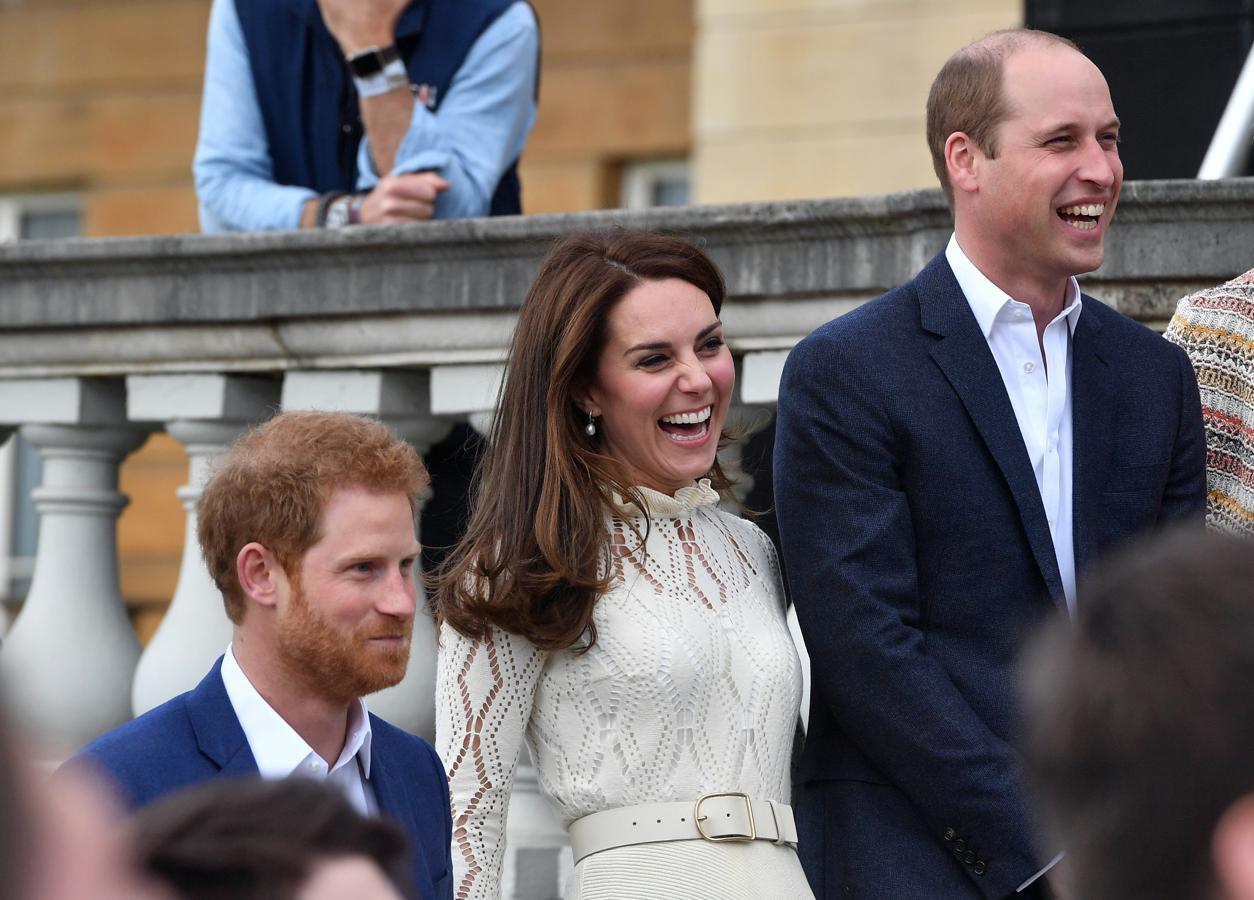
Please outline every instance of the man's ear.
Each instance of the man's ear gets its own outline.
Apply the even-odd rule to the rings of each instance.
[[[1217,824],[1212,839],[1212,860],[1223,900],[1254,900],[1254,792],[1241,797],[1228,807]]]
[[[981,164],[985,158],[984,153],[970,136],[963,132],[955,132],[947,138],[944,149],[944,157],[950,182],[956,192],[972,193],[977,190]]]
[[[238,581],[247,598],[261,606],[272,608],[277,605],[281,588],[287,586],[286,574],[272,552],[261,543],[251,542],[242,547],[237,555],[236,564]]]

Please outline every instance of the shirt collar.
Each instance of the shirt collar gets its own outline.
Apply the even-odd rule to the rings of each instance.
[[[955,233],[950,239],[945,251],[946,258],[986,339],[990,336],[999,315],[1008,304],[1019,303],[988,279],[969,259],[959,245]],[[1076,277],[1072,276],[1068,278],[1064,310],[1058,315],[1067,317],[1069,332],[1074,333],[1082,307],[1081,294]]]
[[[232,647],[228,646],[222,662],[221,673],[225,689],[263,778],[280,778],[289,776],[316,753],[307,743],[264,699],[249,680],[234,656]],[[338,760],[328,768],[328,773],[336,771],[358,756],[363,777],[370,779],[372,734],[366,702],[360,698],[350,707],[345,744]]]

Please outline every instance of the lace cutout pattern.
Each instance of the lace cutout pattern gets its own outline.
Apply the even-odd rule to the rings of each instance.
[[[778,564],[771,544],[755,526],[717,509],[694,485],[685,505],[648,520],[623,508],[609,523],[610,538],[603,563],[612,577],[610,591],[598,601],[594,616],[600,638],[589,653],[543,653],[521,638],[495,631],[486,642],[473,642],[446,628],[442,635],[437,692],[437,747],[449,771],[454,824],[455,896],[461,900],[499,897],[508,797],[524,739],[530,747],[541,788],[565,822],[607,808],[657,801],[689,800],[709,791],[739,790],[764,799],[789,801],[789,758],[800,697],[800,668],[785,622]]]

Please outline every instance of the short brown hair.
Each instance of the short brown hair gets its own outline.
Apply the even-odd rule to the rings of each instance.
[[[233,445],[204,488],[198,508],[198,538],[210,574],[222,594],[229,619],[238,625],[242,620],[246,601],[236,573],[236,556],[247,543],[258,542],[270,550],[289,575],[298,575],[300,557],[320,539],[322,510],[333,491],[346,487],[358,487],[382,493],[405,493],[415,510],[417,496],[430,480],[418,452],[376,420],[346,414],[319,412],[287,412],[247,432]]]
[[[137,855],[142,865],[188,900],[289,900],[296,897],[318,863],[324,860],[361,855],[376,863],[399,890],[409,886],[406,863],[408,839],[395,823],[358,814],[343,795],[325,783],[294,777],[269,781],[253,778],[218,779],[175,792],[136,812],[133,822]]]
[[[1026,760],[1048,824],[1067,852],[1074,896],[1102,900],[1200,900],[1217,896],[1210,851],[1214,831],[1228,806],[1254,790],[1254,544],[1246,540],[1190,527],[1140,544],[1109,558],[1080,587],[1074,622],[1059,619],[1038,640],[1026,663]]]
[[[680,237],[627,229],[575,232],[559,240],[545,257],[520,310],[488,450],[479,472],[476,505],[466,533],[434,578],[440,616],[463,635],[484,638],[490,625],[523,636],[542,649],[559,650],[585,639],[584,650],[597,640],[591,612],[610,583],[600,564],[608,539],[609,493],[615,492],[644,508],[639,491],[622,464],[606,452],[600,436],[586,434],[587,415],[578,405],[579,392],[594,380],[597,363],[607,341],[609,315],[620,300],[642,283],[677,278],[705,292],[718,315],[726,293],[723,277],[703,249]],[[716,459],[709,474],[714,488],[725,491],[731,486]]]
[[[1003,93],[1003,72],[1006,59],[1029,44],[1065,46],[1080,52],[1072,41],[1049,32],[1020,28],[994,32],[958,50],[944,64],[931,85],[926,105],[926,134],[935,172],[951,203],[953,195],[945,158],[945,145],[951,133],[964,132],[990,159],[997,155],[996,132],[1008,114]]]

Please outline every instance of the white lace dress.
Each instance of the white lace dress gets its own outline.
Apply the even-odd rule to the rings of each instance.
[[[452,852],[457,900],[499,897],[504,851],[505,814],[523,741],[529,746],[541,788],[564,823],[606,809],[652,802],[691,801],[708,792],[740,791],[760,800],[790,802],[789,762],[801,695],[800,664],[785,622],[779,567],[772,544],[755,525],[717,509],[717,493],[704,480],[669,496],[643,488],[650,515],[644,549],[629,522],[644,532],[645,518],[634,506],[620,504],[611,525],[605,564],[611,568],[612,588],[595,605],[598,642],[587,654],[541,652],[526,640],[497,630],[484,642],[469,640],[446,626],[442,631],[437,683],[437,748],[449,772],[454,832]],[[811,898],[795,851],[766,842],[719,844],[690,840],[623,847],[592,855],[577,864],[566,895],[580,900],[650,898]]]

